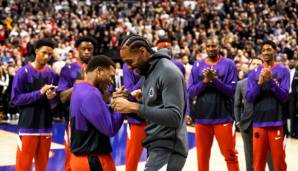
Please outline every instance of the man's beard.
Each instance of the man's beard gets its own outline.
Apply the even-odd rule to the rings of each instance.
[[[212,54],[209,54],[208,57],[209,58],[213,60],[216,60],[218,57],[218,53],[214,54],[216,53]]]
[[[145,62],[143,65],[139,66],[136,70],[140,75],[146,75],[146,73],[147,73],[150,66],[148,63],[149,62]]]
[[[107,81],[97,81],[95,85],[97,88],[101,93],[105,102],[108,102],[111,95],[109,91],[109,87],[111,84]]]

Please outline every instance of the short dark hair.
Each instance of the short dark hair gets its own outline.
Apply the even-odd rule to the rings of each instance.
[[[272,47],[275,51],[277,48],[276,44],[272,41],[271,40],[268,40],[264,41],[261,45],[261,49],[262,49],[264,45],[268,45],[272,46]]]
[[[98,55],[91,57],[91,58],[88,63],[86,68],[86,72],[91,72],[99,67],[104,68],[109,68],[111,66],[115,67],[115,63],[107,56],[103,55]]]
[[[124,46],[128,46],[130,50],[134,50],[139,48],[141,47],[145,47],[151,54],[154,53],[153,48],[152,50],[153,46],[145,37],[136,34],[132,34],[123,39],[122,44],[121,42],[120,48],[123,48]]]
[[[92,43],[92,44],[94,47],[95,50],[97,46],[97,40],[91,36],[83,36],[78,38],[77,38],[75,43],[75,47],[78,48],[82,42],[88,42]]]
[[[50,47],[54,49],[56,46],[56,42],[50,38],[45,38],[38,40],[35,44],[35,49],[38,49],[42,47],[43,46],[45,46]]]

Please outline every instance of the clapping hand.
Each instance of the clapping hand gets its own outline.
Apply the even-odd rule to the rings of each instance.
[[[272,74],[270,66],[269,68],[263,68],[260,73],[258,83],[260,85],[264,83],[265,82],[269,81],[272,77]]]
[[[272,73],[270,68],[265,68],[262,70],[264,78],[265,81],[269,81],[272,77]]]
[[[216,69],[212,68],[206,68],[204,69],[203,70],[203,74],[204,78],[203,82],[206,83],[210,82],[212,80],[217,77],[216,73],[217,73]]]

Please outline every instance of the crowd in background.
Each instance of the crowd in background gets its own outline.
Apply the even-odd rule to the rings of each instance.
[[[16,0],[0,0],[0,59],[1,63],[0,72],[0,83],[3,109],[5,113],[16,113],[15,108],[9,103],[12,80],[17,69],[34,59],[34,41],[44,37],[53,37],[59,46],[54,51],[54,55],[50,64],[58,74],[65,64],[75,61],[78,55],[74,45],[76,37],[84,35],[92,35],[98,42],[96,53],[106,54],[116,61],[120,61],[118,48],[123,38],[132,32],[143,35],[154,44],[162,37],[171,40],[173,57],[181,60],[185,65],[188,74],[192,63],[207,56],[204,43],[207,37],[214,36],[220,40],[221,46],[221,54],[235,61],[240,79],[244,78],[248,70],[248,66],[251,58],[259,58],[260,45],[265,40],[272,40],[278,45],[278,53],[276,60],[288,66],[289,60],[293,59],[294,63],[298,60],[298,48],[297,44],[298,22],[297,12],[298,8],[298,1],[269,0],[263,1],[241,0],[237,1],[223,0],[172,1],[164,0],[144,0],[138,1],[132,0],[116,1],[84,0],[30,0],[26,1]]]

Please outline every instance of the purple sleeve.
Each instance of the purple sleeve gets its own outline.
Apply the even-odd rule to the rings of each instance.
[[[68,72],[68,65],[67,65],[63,67],[61,71],[59,80],[57,92],[59,92],[59,93],[68,89],[72,87],[73,86],[72,84],[72,80],[71,82],[70,75],[69,77],[67,70]]]
[[[142,89],[141,88],[144,80],[141,78],[140,78],[137,83],[133,86],[132,90]]]
[[[195,64],[192,69],[191,72],[189,79],[189,84],[187,92],[189,97],[193,97],[198,95],[199,94],[206,88],[207,84],[203,83],[203,82],[198,80],[199,75],[198,77],[199,70],[196,64]]]
[[[218,90],[219,91],[225,95],[229,97],[233,97],[235,92],[237,81],[237,71],[235,65],[232,63],[230,63],[228,71],[228,73],[226,73],[226,78],[224,82],[217,78],[213,79],[213,84]]]
[[[86,98],[82,102],[80,111],[87,120],[94,126],[95,126],[98,131],[107,136],[111,137],[115,135],[121,127],[123,122],[123,117],[122,115],[118,113],[114,113],[110,111],[107,105],[104,101],[100,93],[94,92],[90,92]]]
[[[176,60],[172,60],[173,63],[178,67],[181,72],[182,72],[183,76],[185,76],[185,71],[186,73],[184,65],[180,62]]]
[[[245,97],[247,101],[247,102],[252,103],[253,103],[258,95],[259,95],[260,91],[260,87],[257,83],[257,80],[255,79],[256,75],[254,74],[257,73],[253,70],[249,73],[247,83],[247,88],[246,92]]]
[[[12,88],[12,92],[11,101],[14,105],[19,106],[27,105],[35,102],[39,100],[43,97],[40,92],[40,90],[36,90],[32,92],[25,92],[25,87],[27,79],[25,78],[26,74],[23,69],[20,69],[15,76],[13,82]]]
[[[133,70],[128,69],[126,64],[124,64],[123,69],[123,79],[125,88],[127,89],[130,94],[133,91],[141,88],[143,82],[142,79],[139,79],[138,82],[135,83],[135,80],[137,80],[136,76],[133,71]]]
[[[282,79],[279,86],[272,78],[269,83],[270,85],[271,90],[273,91],[275,95],[280,101],[285,102],[287,99],[289,94],[290,78],[290,74],[288,70],[284,68],[283,73]]]

